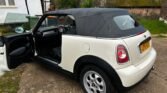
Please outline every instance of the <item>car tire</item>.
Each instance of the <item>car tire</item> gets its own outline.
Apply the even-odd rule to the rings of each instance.
[[[117,93],[116,89],[113,86],[110,79],[109,78],[106,73],[99,68],[95,66],[85,66],[81,72],[80,75],[80,82],[82,86],[83,90],[84,88],[84,93]]]

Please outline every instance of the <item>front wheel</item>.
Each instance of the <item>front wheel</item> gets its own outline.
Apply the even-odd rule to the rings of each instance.
[[[87,66],[81,71],[80,78],[80,82],[85,92],[86,93],[117,93],[111,83],[111,80],[109,78],[102,70],[95,66]]]

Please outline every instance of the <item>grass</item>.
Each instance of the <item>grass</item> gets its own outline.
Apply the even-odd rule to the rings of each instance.
[[[154,37],[161,38],[166,38],[167,36],[162,34],[158,34],[158,35]]]
[[[19,68],[20,69],[16,69],[10,72],[4,73],[6,74],[1,77],[0,78],[0,93],[17,93],[17,92],[19,89],[19,84],[21,76],[21,74],[23,71]]]
[[[163,23],[165,22],[160,21],[157,19],[153,19],[143,18],[139,18],[139,20],[138,20],[140,24],[141,24],[153,34],[167,34],[167,24]]]
[[[110,0],[112,1],[109,0],[107,1],[113,2],[113,4],[112,2],[110,6],[114,6],[113,5],[118,6],[131,7],[136,7],[149,6],[160,6],[161,4],[162,3],[158,0],[115,0],[117,2],[114,2],[114,0]],[[161,1],[162,1],[163,0],[161,0]]]

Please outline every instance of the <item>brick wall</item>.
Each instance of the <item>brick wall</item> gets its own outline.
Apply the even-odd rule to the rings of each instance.
[[[162,14],[160,14],[163,19],[167,20],[167,1],[166,1],[162,4],[161,13]]]
[[[160,14],[160,10],[162,9],[158,8],[128,8],[128,11],[132,14],[134,14],[142,16],[159,16]]]

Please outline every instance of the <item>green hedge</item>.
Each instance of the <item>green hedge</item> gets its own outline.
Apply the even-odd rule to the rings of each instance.
[[[107,2],[105,7],[160,7],[162,2],[166,0],[106,0],[106,2]],[[57,8],[70,8],[85,7],[93,7],[97,6],[96,7],[100,6],[99,4],[101,3],[98,3],[102,1],[100,0],[51,0],[51,2],[55,4]]]
[[[0,33],[1,35],[5,33],[8,33],[13,29],[9,26],[2,26],[1,24],[0,29]]]
[[[146,7],[150,7],[151,6],[152,7],[161,6],[161,4],[162,0],[107,0],[107,6],[112,7],[114,6],[119,7],[144,7],[142,6]]]

